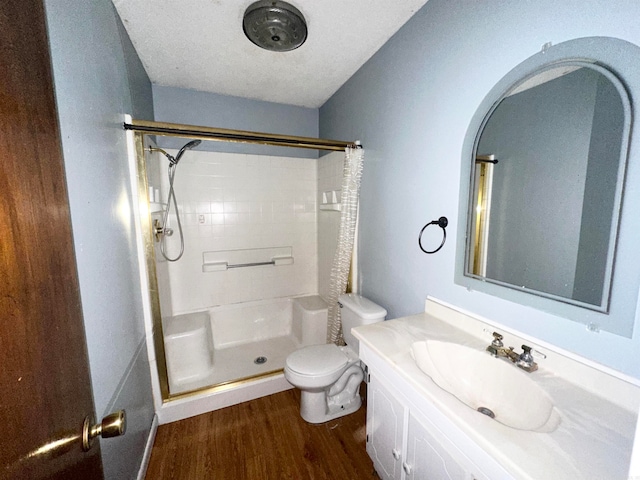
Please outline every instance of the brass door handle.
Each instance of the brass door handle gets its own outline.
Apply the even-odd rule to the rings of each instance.
[[[94,439],[98,436],[105,438],[117,437],[125,434],[126,430],[126,413],[124,409],[104,417],[99,424],[94,424],[94,419],[93,415],[87,416],[84,421],[83,428],[82,441],[83,451],[88,451],[92,447]]]

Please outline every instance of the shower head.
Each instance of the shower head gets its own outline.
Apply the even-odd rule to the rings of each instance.
[[[186,150],[192,149],[200,145],[201,141],[202,140],[193,140],[184,145],[179,151],[175,158],[170,160],[173,165],[176,165]]]
[[[243,30],[249,40],[263,49],[279,52],[294,50],[303,44],[307,37],[307,26],[303,14],[291,4],[280,0],[259,0],[248,7],[245,12],[243,20]]]

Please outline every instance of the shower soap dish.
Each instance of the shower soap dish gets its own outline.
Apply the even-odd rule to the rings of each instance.
[[[320,205],[320,210],[333,211],[341,211],[341,204],[339,200],[340,196],[340,191],[336,190],[326,191],[322,193],[322,202]]]

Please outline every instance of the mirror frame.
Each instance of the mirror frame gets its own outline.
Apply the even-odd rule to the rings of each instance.
[[[640,278],[634,279],[632,291],[618,296],[616,286],[626,277],[633,274],[619,254],[614,255],[614,251],[620,246],[621,225],[624,203],[625,177],[628,166],[627,158],[632,145],[634,107],[628,85],[640,85],[640,61],[632,56],[640,54],[640,48],[622,40],[606,37],[589,37],[569,41],[546,48],[519,64],[502,78],[488,93],[477,109],[467,130],[462,151],[461,177],[456,261],[455,282],[471,291],[477,291],[540,310],[565,318],[587,324],[591,330],[601,329],[629,337],[632,335]],[[599,307],[550,294],[528,290],[468,273],[467,268],[469,259],[467,248],[470,239],[472,224],[468,214],[472,201],[470,192],[472,188],[475,169],[473,159],[479,138],[488,119],[508,92],[514,87],[543,70],[571,63],[595,69],[609,78],[619,91],[623,104],[625,117],[622,146],[618,166],[616,202],[620,207],[613,212],[608,259],[609,278],[606,292],[611,292],[607,302]],[[640,260],[631,262],[640,269]],[[640,222],[635,222],[636,227],[640,229]]]
[[[631,104],[628,94],[619,78],[605,68],[595,63],[582,60],[560,60],[546,65],[522,78],[508,88],[492,106],[485,115],[476,135],[471,160],[472,164],[470,176],[469,194],[474,186],[475,173],[478,167],[477,163],[473,163],[473,158],[478,158],[477,149],[487,124],[502,101],[510,95],[512,91],[524,83],[538,75],[557,67],[572,66],[591,69],[603,76],[613,84],[620,97],[623,108],[624,121],[622,126],[621,145],[614,199],[614,209],[612,213],[606,264],[601,303],[597,305],[579,301],[574,299],[538,290],[524,286],[520,287],[503,281],[475,274],[467,270],[471,257],[474,224],[471,213],[474,208],[475,200],[470,193],[468,201],[465,258],[465,268],[463,274],[476,279],[559,301],[601,312],[608,313],[612,271],[614,261],[623,183],[625,174],[631,121]]]

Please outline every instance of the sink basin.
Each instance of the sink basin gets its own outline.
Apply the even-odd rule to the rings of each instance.
[[[492,357],[489,353],[459,344],[433,340],[414,342],[410,349],[418,367],[440,387],[469,407],[493,418],[498,422],[515,429],[540,432],[550,432],[556,429],[560,422],[560,416],[547,393],[523,371],[503,359]]]

